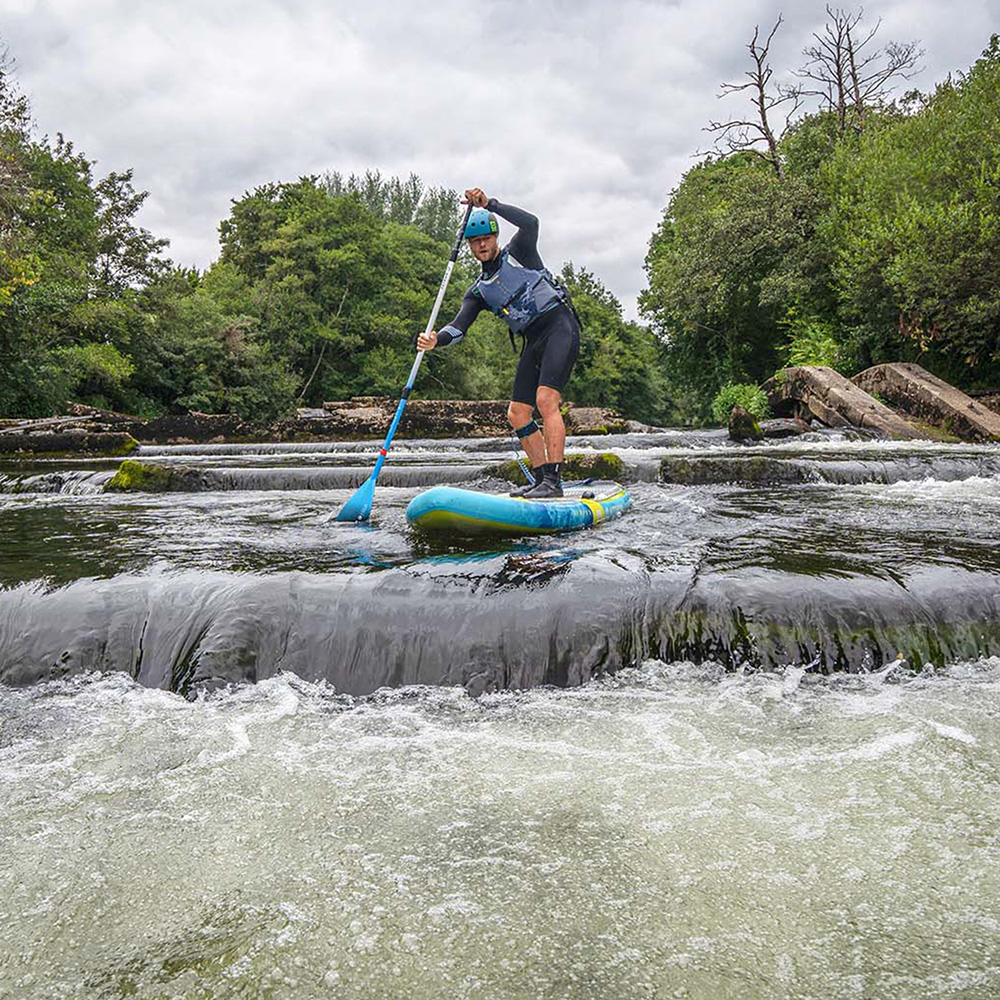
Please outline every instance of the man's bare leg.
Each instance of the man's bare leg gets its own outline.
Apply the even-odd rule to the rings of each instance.
[[[560,408],[561,404],[561,391],[548,386],[539,386],[536,395],[537,407],[543,418],[544,452],[549,463],[562,463],[564,456],[566,431]]]

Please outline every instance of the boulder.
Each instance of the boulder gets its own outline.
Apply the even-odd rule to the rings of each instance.
[[[663,460],[660,469],[660,478],[663,482],[687,485],[708,485],[742,483],[758,485],[776,485],[814,481],[815,477],[804,465],[768,456],[753,455],[743,456],[668,458]]]
[[[0,454],[42,454],[65,453],[108,455],[124,455],[135,449],[139,443],[129,434],[122,432],[92,432],[83,428],[71,427],[64,430],[54,431],[46,430],[27,432],[13,432],[9,430],[0,433]]]
[[[828,426],[837,427],[853,426],[874,429],[891,438],[902,439],[924,439],[936,437],[928,428],[920,426],[898,414],[864,390],[831,368],[824,366],[797,366],[781,370],[763,385],[773,411],[780,416],[793,413],[797,416],[813,415]]]
[[[564,415],[564,419],[568,433],[575,435],[603,435],[615,433],[624,433],[630,431],[630,422],[626,421],[615,410],[604,407],[577,407],[571,405]]]
[[[928,423],[964,440],[979,441],[1000,441],[1000,414],[929,372],[919,365],[911,363],[894,363],[874,366],[854,376],[851,381],[868,392],[877,395],[913,418]]]
[[[807,433],[812,429],[806,421],[795,418],[776,418],[758,422],[766,439],[778,439],[796,436]]]
[[[197,492],[206,489],[206,470],[180,465],[151,463],[125,459],[120,465],[115,475],[104,487],[104,492],[151,492],[155,493],[174,492]]]
[[[728,423],[729,438],[738,442],[763,440],[764,433],[755,417],[748,411],[740,406],[734,406],[731,411]]]

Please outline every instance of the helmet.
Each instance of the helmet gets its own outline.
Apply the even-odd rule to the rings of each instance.
[[[470,214],[463,235],[467,239],[499,233],[499,226],[495,215],[482,208],[476,208]]]

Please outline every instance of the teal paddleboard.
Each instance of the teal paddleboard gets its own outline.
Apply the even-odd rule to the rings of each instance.
[[[422,531],[467,535],[485,534],[498,535],[546,534],[585,528],[619,516],[631,505],[629,494],[620,484],[608,481],[593,481],[565,486],[562,499],[532,500],[506,495],[446,486],[435,487],[416,496],[408,505],[406,515],[409,522]]]

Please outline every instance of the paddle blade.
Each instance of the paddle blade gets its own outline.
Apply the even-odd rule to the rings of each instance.
[[[363,483],[349,499],[341,510],[336,516],[334,520],[355,522],[368,520],[372,509],[375,486],[375,477],[373,474]]]

